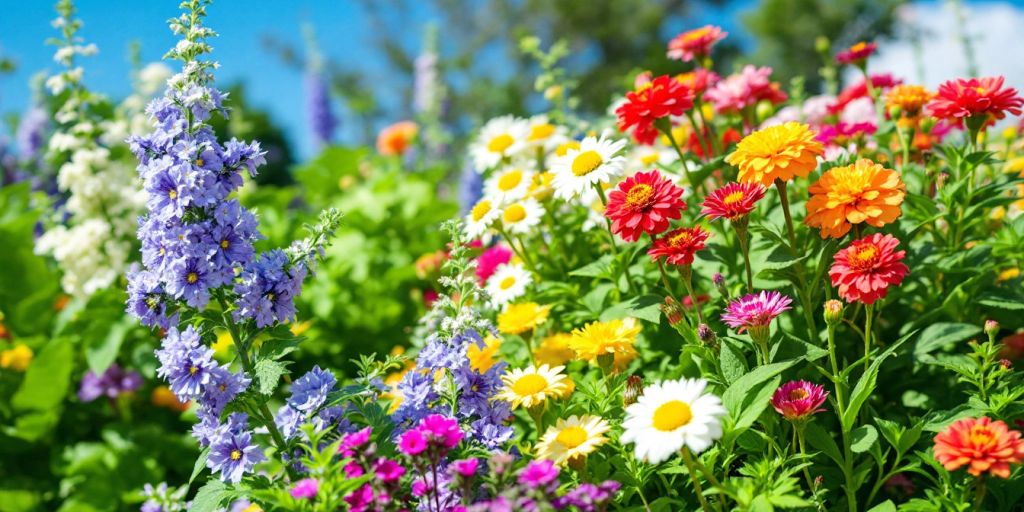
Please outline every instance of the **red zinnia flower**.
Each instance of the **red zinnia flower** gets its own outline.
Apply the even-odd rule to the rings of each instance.
[[[1004,88],[1004,76],[950,80],[940,85],[936,96],[929,105],[930,113],[937,118],[961,120],[969,117],[986,116],[1002,120],[1008,112],[1016,116],[1021,114],[1024,101],[1018,94],[1017,90],[1009,87]]]
[[[624,180],[609,194],[605,214],[612,222],[612,231],[628,242],[637,241],[643,233],[654,235],[664,232],[669,226],[669,219],[679,219],[682,211],[686,209],[686,204],[682,199],[683,189],[673,184],[670,180],[665,178],[656,170],[648,172],[640,172]]]
[[[702,214],[707,215],[711,220],[724,218],[734,221],[751,213],[759,200],[765,196],[765,188],[755,181],[749,183],[730,183],[708,194],[703,203]]]
[[[720,78],[716,73],[707,70],[703,68],[698,68],[693,71],[676,75],[674,78],[684,86],[692,90],[695,95],[700,95],[710,87],[717,83]]]
[[[836,55],[836,61],[841,64],[859,64],[864,61],[876,51],[877,47],[875,43],[862,42],[857,43]]]
[[[698,226],[691,228],[680,228],[670,231],[660,238],[655,240],[652,247],[647,252],[654,262],[665,256],[669,264],[676,265],[692,265],[695,253],[704,248],[710,233]]]
[[[668,58],[686,62],[709,55],[714,44],[724,39],[728,34],[719,27],[711,25],[706,25],[702,27],[684,32],[678,35],[669,42],[667,54]]]
[[[670,116],[681,116],[693,106],[693,92],[674,78],[667,75],[661,75],[626,94],[626,101],[616,111],[620,131],[625,132],[631,128],[634,137],[638,143],[648,145],[653,143],[658,134],[658,130],[654,125],[655,121]]]
[[[886,296],[889,285],[899,285],[909,272],[908,267],[901,261],[905,255],[905,251],[895,251],[900,241],[890,235],[884,235],[876,233],[852,242],[851,245],[837,253],[829,272],[833,286],[837,286],[839,295],[849,302],[859,301],[865,304],[871,304]]]
[[[1024,443],[1021,439],[1021,432],[1010,430],[1004,421],[993,421],[989,417],[961,419],[934,437],[934,457],[950,472],[969,464],[968,471],[971,475],[978,476],[986,472],[993,476],[1008,478],[1010,474],[1010,464],[1017,464],[1024,460]]]
[[[788,420],[802,420],[818,412],[824,411],[820,407],[825,401],[828,395],[822,386],[805,381],[790,381],[778,388],[772,397],[771,402],[776,411]]]
[[[866,80],[862,80],[846,88],[838,95],[835,101],[829,108],[830,112],[834,114],[842,112],[848,104],[857,99],[868,96],[868,92]],[[902,83],[902,80],[895,78],[892,74],[886,73],[884,74],[875,74],[871,75],[871,82],[874,89],[880,91],[884,91]]]

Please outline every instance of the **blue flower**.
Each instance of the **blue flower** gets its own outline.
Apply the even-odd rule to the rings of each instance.
[[[158,375],[168,380],[171,389],[179,398],[190,399],[199,396],[210,381],[217,366],[213,359],[213,350],[203,345],[198,334],[193,327],[189,326],[186,330],[180,332],[174,328],[169,329],[162,343],[162,347],[156,351],[156,355],[161,364],[157,371]]]
[[[176,298],[184,299],[189,306],[200,309],[204,307],[209,300],[209,289],[211,277],[210,267],[201,258],[185,257],[172,262],[169,269],[170,279],[167,283],[167,293]]]
[[[326,402],[327,396],[335,388],[337,381],[332,372],[321,370],[318,365],[298,379],[292,384],[291,393],[288,404],[297,410],[304,413],[312,413]]]
[[[207,465],[214,473],[220,473],[221,480],[227,482],[238,483],[246,473],[251,472],[253,467],[258,463],[266,459],[260,447],[252,443],[252,434],[247,430],[247,416],[242,413],[236,413],[231,416],[218,435],[212,439]]]

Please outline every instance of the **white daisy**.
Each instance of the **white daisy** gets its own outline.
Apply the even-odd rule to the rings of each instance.
[[[503,209],[501,220],[503,228],[513,234],[525,234],[540,223],[544,213],[544,209],[538,201],[532,198],[528,198],[506,205]]]
[[[604,138],[587,137],[580,144],[580,148],[568,150],[564,156],[553,159],[551,170],[555,176],[553,182],[556,196],[567,200],[577,197],[597,183],[609,181],[621,173],[625,159],[618,155],[627,143],[623,140],[614,141]]]
[[[518,165],[511,165],[497,171],[486,181],[484,190],[486,195],[502,203],[517,201],[525,197],[529,190],[535,173],[528,166]]]
[[[487,170],[493,168],[504,159],[513,157],[526,148],[526,141],[529,131],[527,120],[508,115],[492,119],[483,126],[478,137],[470,147],[470,153],[474,162],[475,170],[479,173],[483,173]]]
[[[552,123],[547,115],[539,115],[531,117],[528,121],[528,126],[527,143],[530,148],[541,148],[545,154],[554,150],[562,144],[569,140],[567,130],[563,127]]]
[[[471,239],[476,239],[484,235],[493,224],[501,215],[501,209],[490,198],[484,198],[477,202],[466,217],[466,222],[464,230],[467,237]]]
[[[624,431],[620,438],[621,443],[635,443],[635,458],[654,464],[666,460],[686,446],[696,454],[703,451],[722,435],[720,418],[727,413],[718,396],[704,393],[708,381],[701,379],[683,379],[672,381],[665,381],[646,388],[636,403],[626,408],[626,416],[622,425]]]
[[[526,288],[532,281],[532,277],[520,263],[506,263],[499,266],[487,281],[486,290],[490,298],[490,304],[497,308],[525,294]]]

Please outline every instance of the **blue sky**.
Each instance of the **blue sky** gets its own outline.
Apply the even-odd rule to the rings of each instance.
[[[222,66],[217,75],[221,85],[241,80],[246,83],[249,98],[257,105],[270,111],[273,118],[287,130],[289,138],[303,156],[311,153],[303,106],[302,76],[265,50],[259,40],[268,35],[302,49],[301,24],[310,23],[316,28],[318,42],[323,53],[340,64],[364,72],[371,82],[385,87],[393,79],[381,55],[369,47],[370,37],[362,8],[353,0],[292,0],[285,2],[238,0],[217,0],[209,10],[208,25],[221,34],[214,42],[216,59]],[[81,33],[85,39],[98,45],[100,53],[84,62],[88,87],[115,98],[129,93],[127,48],[132,41],[140,42],[143,62],[157,61],[176,40],[166,27],[166,19],[177,14],[177,0],[77,0],[78,16],[86,23]],[[29,79],[38,72],[57,68],[52,59],[53,48],[43,45],[44,40],[56,34],[48,22],[54,17],[52,0],[0,0],[0,54],[14,58],[18,65],[17,72],[0,78],[0,112],[21,112],[30,100]],[[735,14],[753,4],[755,0],[739,0],[722,9],[697,8],[691,23],[720,23],[735,36],[741,35]],[[411,25],[404,33],[407,48],[417,49],[424,25],[432,20],[432,13],[425,9],[421,12],[405,13]],[[1024,0],[1014,0],[1013,4],[1022,5]]]

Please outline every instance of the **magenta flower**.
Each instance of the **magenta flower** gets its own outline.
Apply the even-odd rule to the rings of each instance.
[[[785,418],[791,421],[803,420],[816,413],[823,411],[820,407],[825,401],[828,395],[822,386],[805,381],[790,381],[779,387],[773,395],[771,402],[774,408]]]
[[[544,459],[531,461],[527,465],[518,475],[518,482],[523,485],[529,488],[534,489],[544,486],[556,481],[559,473],[558,469],[551,460]]]
[[[368,484],[364,484],[362,487],[343,497],[344,501],[348,504],[351,510],[365,510],[369,505],[373,503],[374,497],[374,493],[372,487]]]
[[[740,333],[746,330],[766,327],[779,315],[784,311],[789,310],[792,302],[790,298],[775,291],[762,291],[756,294],[749,294],[735,301],[730,302],[725,313],[721,317],[723,322]]]
[[[463,433],[459,429],[458,421],[440,414],[433,414],[426,417],[422,420],[417,428],[425,434],[429,440],[437,443],[445,448],[450,450],[459,444],[463,437]]]
[[[306,478],[296,482],[290,491],[291,496],[296,499],[312,499],[317,495],[318,489],[318,481],[313,478]]]
[[[363,429],[352,433],[344,435],[337,451],[345,457],[352,457],[357,449],[363,446],[369,442],[371,433],[371,427],[367,427]]]
[[[358,462],[354,461],[350,461],[343,467],[343,471],[348,478],[356,478],[366,473]]]
[[[469,478],[475,475],[479,467],[479,459],[473,458],[463,459],[454,461],[450,466],[450,470],[455,474],[465,478]]]
[[[395,461],[387,458],[381,458],[376,463],[374,467],[374,471],[377,478],[383,482],[387,483],[399,480],[405,473],[406,469]]]
[[[426,439],[421,431],[417,429],[412,429],[402,434],[399,438],[398,448],[400,452],[407,455],[414,456],[418,455],[426,450],[428,444]]]
[[[513,253],[508,247],[501,245],[496,245],[483,251],[477,259],[477,265],[476,274],[482,287],[486,283],[487,279],[494,273],[497,267],[510,261]]]

